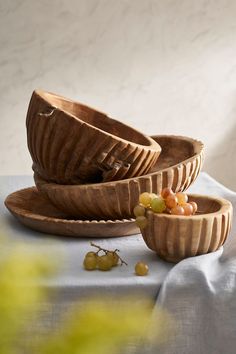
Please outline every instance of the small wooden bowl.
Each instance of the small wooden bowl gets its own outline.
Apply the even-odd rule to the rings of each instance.
[[[215,251],[223,245],[230,231],[232,220],[232,206],[230,202],[224,199],[198,195],[189,195],[189,201],[193,201],[197,203],[200,212],[192,216],[181,216],[166,214],[157,214],[150,211],[147,212],[148,225],[141,231],[144,240],[148,247],[157,253],[162,258],[167,261],[175,263],[180,261],[185,258],[204,254]]]
[[[26,120],[27,130],[28,147],[33,161],[33,169],[46,180],[64,184],[74,184],[115,180],[141,175],[147,173],[155,163],[161,151],[160,146],[151,138],[124,124],[109,117],[105,114],[94,109],[52,93],[37,90],[33,92],[29,106]]]
[[[103,219],[128,218],[133,217],[133,208],[138,202],[139,194],[145,191],[159,194],[164,187],[171,187],[175,192],[182,191],[188,188],[198,175],[202,166],[203,154],[203,144],[196,140],[187,137],[171,136],[155,136],[152,138],[162,146],[162,152],[157,163],[152,170],[152,173],[138,177],[117,181],[104,183],[84,185],[77,185],[69,186],[46,182],[42,178],[35,174],[35,182],[38,189],[56,206],[71,216],[81,218],[94,218]]]

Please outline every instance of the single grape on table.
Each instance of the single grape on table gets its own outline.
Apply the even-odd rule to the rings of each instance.
[[[147,264],[143,262],[138,262],[135,266],[135,274],[139,276],[144,276],[148,274],[149,269]]]

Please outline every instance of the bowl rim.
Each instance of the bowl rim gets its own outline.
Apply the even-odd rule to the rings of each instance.
[[[108,220],[98,219],[100,220],[93,219],[89,220],[73,219],[69,219],[47,216],[47,217],[29,210],[23,209],[15,205],[12,205],[12,201],[13,201],[15,197],[18,197],[20,193],[23,194],[31,191],[35,191],[39,192],[35,186],[30,186],[32,187],[23,188],[11,193],[5,198],[4,203],[5,206],[9,211],[14,213],[22,217],[25,217],[40,221],[45,221],[45,218],[49,221],[53,220],[54,222],[61,223],[65,223],[72,224],[70,223],[83,224],[114,224],[127,223],[131,223],[135,222],[135,218],[127,218],[117,219],[117,218],[113,220],[109,219]]]
[[[103,182],[99,183],[83,184],[72,185],[62,184],[58,184],[54,182],[49,182],[45,180],[38,174],[34,172],[34,179],[38,180],[40,184],[47,185],[51,188],[64,189],[77,189],[78,187],[82,189],[92,188],[112,186],[128,183],[131,181],[135,181],[140,179],[149,177],[157,174],[158,173],[162,173],[170,169],[178,168],[179,164],[186,164],[202,154],[204,150],[204,144],[199,140],[190,137],[178,135],[169,135],[166,134],[162,135],[152,135],[151,138],[166,138],[186,141],[190,143],[194,146],[194,155],[176,164],[166,168],[160,170],[155,172],[148,173],[144,175],[119,180]]]
[[[82,123],[82,124],[86,124],[89,128],[103,133],[104,135],[109,136],[116,140],[121,141],[124,143],[143,148],[160,154],[161,150],[161,146],[154,140],[149,136],[136,129],[131,126],[111,117],[105,113],[95,108],[91,107],[87,105],[55,93],[41,89],[37,89],[33,91],[31,99],[34,95],[37,96],[46,103],[48,107],[52,107],[55,111],[61,112]],[[97,112],[101,114],[108,119],[111,119],[114,123],[118,123],[124,127],[124,128],[128,128],[136,133],[141,136],[147,141],[147,145],[137,143],[130,140],[127,140],[123,138],[108,132],[82,120],[81,118],[77,117],[71,113],[56,106],[51,103],[47,96],[53,96],[65,101],[77,104],[93,111]]]
[[[213,212],[197,214],[187,216],[183,215],[174,215],[163,213],[156,213],[150,210],[147,211],[147,216],[152,215],[153,215],[154,218],[159,219],[164,218],[174,220],[172,219],[185,220],[197,220],[205,218],[214,217],[230,211],[234,211],[232,205],[230,201],[221,197],[205,195],[203,194],[191,194],[185,193],[189,196],[187,197],[202,199],[206,199],[217,202],[220,206],[220,207],[217,211]]]

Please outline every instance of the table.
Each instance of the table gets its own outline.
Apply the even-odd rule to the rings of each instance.
[[[236,294],[236,245],[232,236],[236,231],[236,225],[234,221],[232,232],[227,242],[223,253],[223,248],[212,254],[187,259],[175,265],[162,261],[151,251],[145,245],[140,234],[131,236],[108,239],[69,238],[43,234],[27,229],[16,221],[4,207],[3,202],[7,195],[16,190],[33,185],[33,178],[29,176],[0,176],[0,183],[0,221],[10,243],[21,243],[28,252],[34,251],[43,257],[48,255],[60,260],[60,271],[52,277],[41,281],[49,290],[57,293],[56,301],[46,304],[40,315],[40,321],[36,323],[34,330],[39,334],[55,325],[58,316],[75,302],[94,295],[98,296],[123,294],[127,295],[138,294],[144,295],[156,304],[165,307],[174,319],[179,331],[168,341],[168,346],[162,348],[162,353],[208,353],[235,353],[236,343],[236,297],[231,294]],[[117,267],[108,272],[87,272],[83,270],[82,264],[85,253],[91,249],[89,242],[93,241],[105,248],[114,249],[118,248],[122,257],[127,261],[128,266]],[[194,185],[190,188],[188,192],[222,196],[230,200],[236,209],[236,194],[221,185],[205,173],[201,173]],[[138,260],[143,260],[149,265],[150,273],[147,277],[138,277],[134,275],[134,265]],[[223,335],[227,337],[227,348],[225,352],[225,342],[221,344]],[[231,295],[229,308],[225,303],[225,299]],[[221,326],[222,321],[227,321],[224,331]],[[215,298],[219,291],[219,297]]]

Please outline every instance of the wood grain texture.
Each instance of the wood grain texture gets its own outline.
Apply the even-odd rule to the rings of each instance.
[[[152,138],[162,146],[162,152],[156,164],[149,174],[133,178],[110,182],[85,185],[61,185],[46,182],[42,178],[35,174],[35,182],[39,190],[55,205],[69,215],[74,217],[111,219],[120,218],[128,218],[133,217],[133,208],[138,202],[139,194],[145,191],[159,194],[164,187],[170,187],[176,192],[186,190],[197,177],[202,166],[203,158],[203,144],[196,140],[187,137],[171,136],[155,136]]]
[[[215,251],[223,245],[230,231],[232,220],[232,206],[230,202],[224,199],[200,195],[189,195],[189,200],[197,202],[200,213],[192,216],[180,216],[165,214],[156,214],[151,211],[147,211],[148,226],[141,231],[144,240],[148,247],[155,252],[162,258],[170,262],[178,262],[185,258],[204,254]]]
[[[32,95],[28,110],[26,122],[28,147],[33,161],[33,169],[46,180],[64,184],[72,184],[116,180],[144,174],[148,172],[155,163],[161,151],[160,147],[155,141],[132,128],[94,109],[54,94],[42,91],[34,91]]]
[[[133,219],[124,219],[111,221],[111,220],[106,221],[102,220],[73,220],[59,210],[50,203],[39,193],[35,187],[30,187],[13,193],[8,196],[5,201],[5,204],[9,211],[24,225],[34,230],[49,234],[66,236],[83,237],[90,237],[94,238],[99,237],[117,237],[126,236],[139,233],[139,231]]]

